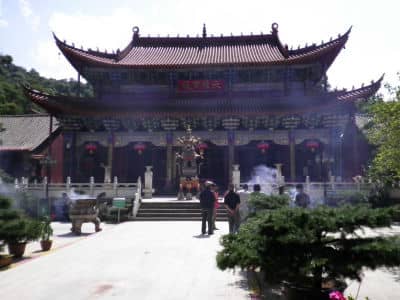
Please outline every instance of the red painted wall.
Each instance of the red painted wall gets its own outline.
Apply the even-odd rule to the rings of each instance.
[[[52,158],[57,161],[56,162],[51,168],[51,179],[52,183],[62,183],[63,181],[63,172],[64,144],[64,139],[62,134],[60,134],[53,142],[51,146],[51,148]]]

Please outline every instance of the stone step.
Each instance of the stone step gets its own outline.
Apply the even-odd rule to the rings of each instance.
[[[136,221],[196,221],[201,222],[201,218],[199,217],[137,217],[133,220]],[[216,221],[219,222],[223,222],[228,220],[226,219],[217,217]]]
[[[141,205],[141,207],[148,208],[200,208],[200,204],[198,203],[176,203],[172,202],[168,203],[162,202],[158,203],[152,202],[153,203],[146,202],[142,202]]]
[[[167,207],[165,206],[172,207],[200,207],[200,203],[198,201],[194,202],[182,201],[166,201],[164,202],[143,202],[142,201],[141,206],[155,207]],[[222,207],[223,203],[224,202],[219,202]]]
[[[201,217],[201,213],[199,212],[194,212],[190,213],[184,212],[167,212],[159,213],[143,211],[139,211],[137,215],[137,217],[161,217],[186,217],[184,216],[191,217]],[[217,214],[217,217],[226,217],[226,214]]]
[[[186,213],[201,213],[201,210],[198,208],[143,208],[141,207],[139,211],[143,211],[157,213],[175,212]],[[217,213],[226,213],[226,212],[225,208],[219,208],[218,210],[217,208]]]
[[[171,201],[143,201],[141,205],[137,215],[135,219],[137,221],[201,221],[201,212],[200,203],[197,201],[181,201],[173,200]],[[220,206],[217,210],[217,221],[227,221],[226,211],[221,202]]]

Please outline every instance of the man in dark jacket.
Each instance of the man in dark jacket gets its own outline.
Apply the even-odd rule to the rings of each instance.
[[[295,197],[295,203],[298,207],[307,208],[310,204],[310,199],[309,195],[304,192],[304,189],[302,184],[297,184],[296,187],[296,191],[297,193]]]
[[[201,192],[199,197],[200,199],[200,204],[202,211],[202,234],[206,234],[206,221],[207,219],[208,230],[208,234],[211,235],[213,234],[213,213],[215,198],[214,194],[211,190],[211,187],[212,183],[206,182],[205,187],[205,189]]]
[[[224,204],[227,211],[229,224],[229,233],[236,233],[239,227],[240,216],[239,215],[240,198],[238,194],[234,191],[234,186],[233,184],[229,184],[229,189],[224,198]]]

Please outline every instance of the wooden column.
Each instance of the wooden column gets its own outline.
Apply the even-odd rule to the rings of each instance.
[[[291,128],[288,132],[289,147],[290,159],[290,177],[291,181],[296,181],[296,170],[295,143],[295,139],[294,132]]]
[[[171,132],[167,132],[166,137],[166,176],[165,189],[168,190],[172,188],[172,179],[174,158],[172,150],[173,150],[173,133]]]
[[[357,133],[357,128],[355,122],[355,116],[356,115],[352,114],[350,123],[351,129],[350,131],[352,135],[352,163],[353,161],[352,168],[352,172],[351,177],[359,175],[361,175],[362,172],[360,164],[359,149]]]
[[[113,154],[114,150],[115,136],[113,131],[110,131],[109,133],[108,144],[107,161],[107,165],[110,169],[109,168],[109,172],[111,176],[111,181],[113,181],[113,175],[112,177],[113,171]],[[114,175],[115,177],[115,174]]]
[[[76,144],[77,136],[76,138],[77,133],[75,130],[71,132],[71,140],[70,167],[69,166],[70,170],[69,175],[71,178],[71,180],[76,182],[77,180],[77,171],[79,167],[78,165],[77,152],[77,142]]]
[[[234,153],[235,137],[235,133],[232,129],[227,132],[228,136],[228,169],[229,183],[232,183],[232,179],[234,159]]]

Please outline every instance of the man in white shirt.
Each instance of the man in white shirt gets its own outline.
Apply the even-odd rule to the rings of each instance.
[[[250,193],[248,190],[248,185],[246,184],[245,183],[242,187],[242,189],[238,191],[238,192],[240,199],[240,204],[241,202],[239,209],[240,218],[240,222],[239,224],[243,223],[247,218],[249,213],[248,202],[249,197]]]

